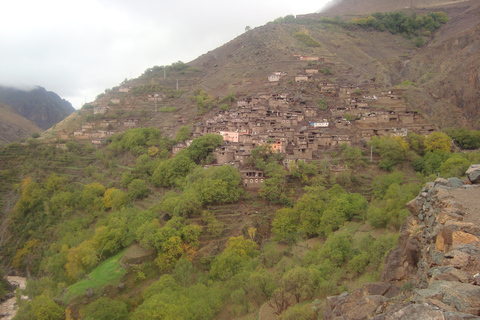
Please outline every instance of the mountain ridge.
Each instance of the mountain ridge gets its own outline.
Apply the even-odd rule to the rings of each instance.
[[[62,120],[68,115],[75,111],[71,103],[66,100],[59,97],[56,93],[49,91],[42,87],[38,86],[31,90],[18,89],[12,87],[0,86],[0,102],[10,106],[19,114],[27,119],[32,121],[39,127],[45,130],[49,128]]]

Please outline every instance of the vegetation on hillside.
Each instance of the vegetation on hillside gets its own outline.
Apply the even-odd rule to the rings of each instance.
[[[427,137],[411,134],[406,137],[372,138],[371,147],[376,159],[372,163],[361,148],[344,145],[329,154],[330,158],[309,163],[300,162],[287,171],[281,163],[282,157],[267,145],[254,149],[248,165],[265,172],[266,180],[258,195],[244,193],[237,170],[230,166],[202,167],[213,162],[212,151],[223,142],[221,136],[206,135],[194,140],[189,147],[172,157],[170,152],[174,142],[189,139],[190,128],[184,127],[173,142],[155,128],[134,129],[111,137],[109,147],[96,149],[69,141],[66,151],[30,140],[25,146],[11,144],[1,149],[1,156],[10,155],[19,161],[3,163],[0,172],[7,187],[14,188],[19,197],[7,221],[8,235],[1,254],[17,270],[28,270],[35,278],[28,281],[26,293],[33,299],[21,303],[17,319],[27,319],[44,310],[52,319],[82,315],[86,318],[102,319],[102,311],[95,306],[101,304],[118,313],[120,319],[160,319],[164,317],[203,319],[239,317],[254,312],[265,302],[285,318],[293,314],[309,314],[313,311],[300,303],[351,289],[360,282],[378,280],[384,255],[396,242],[396,232],[408,214],[404,204],[416,196],[429,175],[446,177],[462,176],[470,164],[480,161],[479,152],[452,153],[451,137],[444,133],[435,133]],[[270,228],[268,220],[244,228],[240,236],[230,237],[225,230],[232,227],[221,220],[216,207],[240,203],[263,203],[263,212],[271,217],[271,234],[265,238],[264,232]],[[136,243],[152,252],[152,259],[121,268],[122,251]],[[478,132],[460,129],[447,131],[463,146],[473,147],[470,143]],[[218,239],[226,247],[210,254],[200,253],[209,240]],[[110,289],[121,282],[129,286],[129,291],[142,293],[120,295]],[[343,171],[335,173],[329,168],[338,162],[346,165]],[[303,252],[298,251],[306,240],[318,243]],[[84,304],[85,287],[92,288],[92,297]]]

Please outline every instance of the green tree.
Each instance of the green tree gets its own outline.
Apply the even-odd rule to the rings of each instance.
[[[299,216],[297,211],[291,208],[284,208],[276,211],[274,220],[272,223],[273,226],[272,231],[275,236],[275,239],[279,241],[284,241],[292,245],[296,240],[299,221]]]
[[[187,126],[181,126],[178,131],[175,137],[175,142],[184,141],[190,139],[191,133],[191,128]]]
[[[454,154],[444,162],[441,165],[439,169],[441,174],[443,178],[455,177],[459,177],[463,176],[468,169],[471,164],[469,160],[465,158],[458,154]]]
[[[205,160],[210,153],[214,151],[215,148],[223,143],[223,138],[221,135],[213,134],[206,134],[193,140],[190,146],[186,149],[189,157],[196,163],[198,164]]]
[[[175,156],[175,157],[162,162],[158,166],[155,170],[152,176],[152,183],[156,186],[170,187],[174,186],[178,186],[183,184],[183,179],[185,178],[195,165],[191,158],[190,158],[186,152],[181,152]]]
[[[405,158],[408,145],[401,137],[380,137],[382,138],[373,137],[372,139],[373,151],[380,155],[379,166],[383,169],[392,171],[395,165],[402,162]]]
[[[124,302],[118,301],[103,297],[102,297],[89,304],[81,311],[82,319],[87,320],[126,320],[128,317],[128,312],[126,304]]]
[[[141,199],[146,197],[149,195],[150,191],[146,184],[146,181],[141,179],[133,179],[130,183],[128,187],[128,193],[131,199]]]
[[[450,152],[452,146],[452,142],[450,137],[446,134],[441,132],[434,132],[428,136],[425,140],[424,144],[426,152],[431,151],[433,151],[438,150],[446,152]]]
[[[305,300],[310,299],[315,291],[315,284],[314,277],[309,269],[300,266],[296,266],[285,273],[282,277],[280,282],[280,286],[287,292],[291,294],[295,299],[298,304],[301,300]]]
[[[16,320],[33,320],[31,319],[40,320],[62,320],[64,316],[64,310],[58,305],[50,298],[43,294],[36,297],[31,301],[25,301],[21,303],[18,311],[14,318]]]

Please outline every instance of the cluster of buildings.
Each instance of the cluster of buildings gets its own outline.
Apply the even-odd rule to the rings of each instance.
[[[202,124],[195,127],[193,138],[210,133],[223,135],[224,144],[218,147],[214,152],[218,165],[229,164],[239,168],[242,175],[242,180],[245,187],[260,187],[264,180],[263,172],[248,169],[250,165],[249,160],[253,149],[259,146],[269,146],[273,152],[282,154],[283,164],[288,169],[298,161],[310,162],[314,160],[323,158],[323,153],[342,144],[362,146],[374,136],[405,136],[410,132],[427,135],[434,130],[417,111],[408,111],[402,99],[403,89],[391,89],[369,94],[369,89],[352,86],[339,86],[327,80],[318,79],[317,83],[322,96],[329,97],[329,105],[324,110],[313,103],[296,103],[290,93],[262,93],[255,95],[238,98],[236,107],[231,110],[221,111],[211,118],[205,120]],[[181,143],[174,147],[174,154],[188,145]],[[284,77],[285,73],[276,72],[267,78],[270,82],[272,76]],[[308,81],[313,81],[311,75],[318,74],[308,69]]]
[[[195,126],[192,139],[209,133],[220,134],[225,142],[214,151],[217,165],[229,164],[239,168],[245,187],[261,187],[265,177],[262,172],[249,169],[252,150],[260,146],[267,146],[275,153],[281,154],[284,166],[288,169],[298,161],[310,162],[325,157],[325,151],[343,144],[361,146],[375,136],[405,136],[410,132],[427,135],[434,130],[417,111],[408,110],[403,100],[403,90],[396,88],[383,90],[374,85],[361,87],[334,83],[328,79],[327,74],[334,65],[326,59],[313,56],[298,56],[301,61],[309,62],[307,68],[303,69],[294,76],[282,71],[273,72],[266,77],[267,92],[237,97],[236,106],[228,110],[222,110]],[[71,135],[62,135],[61,139],[90,140],[92,144],[100,144],[111,135],[140,125],[140,120],[135,118],[119,119],[108,119],[108,114],[119,106],[126,110],[136,105],[131,98],[124,97],[125,101],[115,98],[93,103],[93,114],[103,115],[100,120],[85,123]],[[166,97],[147,93],[147,95],[134,98],[156,102]],[[298,88],[305,87],[304,83],[311,88],[306,95],[308,99],[298,99]],[[174,155],[190,144],[186,141],[177,143],[172,150]],[[121,87],[118,92],[128,93],[133,88]]]

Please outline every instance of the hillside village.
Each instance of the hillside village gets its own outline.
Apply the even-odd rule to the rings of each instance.
[[[296,74],[290,75],[284,71],[276,71],[263,78],[264,82],[258,85],[261,91],[240,94],[227,110],[214,110],[194,120],[199,120],[192,130],[192,139],[210,133],[222,135],[225,143],[214,151],[217,165],[229,164],[241,170],[244,187],[259,188],[264,181],[263,173],[251,170],[247,163],[253,149],[262,145],[269,145],[273,152],[283,154],[283,165],[288,169],[298,161],[310,162],[328,157],[326,151],[336,148],[343,144],[360,147],[366,147],[366,143],[374,136],[405,136],[410,132],[426,136],[434,130],[418,111],[411,110],[404,101],[402,88],[384,88],[373,81],[359,86],[330,80],[335,64],[322,57],[296,55],[296,63],[305,61],[309,64]],[[155,117],[160,117],[156,111],[167,97],[163,94],[148,93],[134,97],[128,95],[132,90],[131,86],[123,85],[111,90],[112,92],[95,101],[90,109],[82,110],[91,119],[71,133],[61,132],[55,141],[63,141],[56,147],[65,148],[65,140],[90,142],[94,145],[100,145],[106,142],[108,137],[128,129],[149,125]],[[179,114],[175,116],[177,120],[175,126],[191,124],[191,116]],[[173,146],[172,153],[174,155],[190,144],[192,140],[178,142]],[[341,171],[344,167],[340,164],[336,164],[331,170]],[[139,105],[150,106],[150,112]]]

